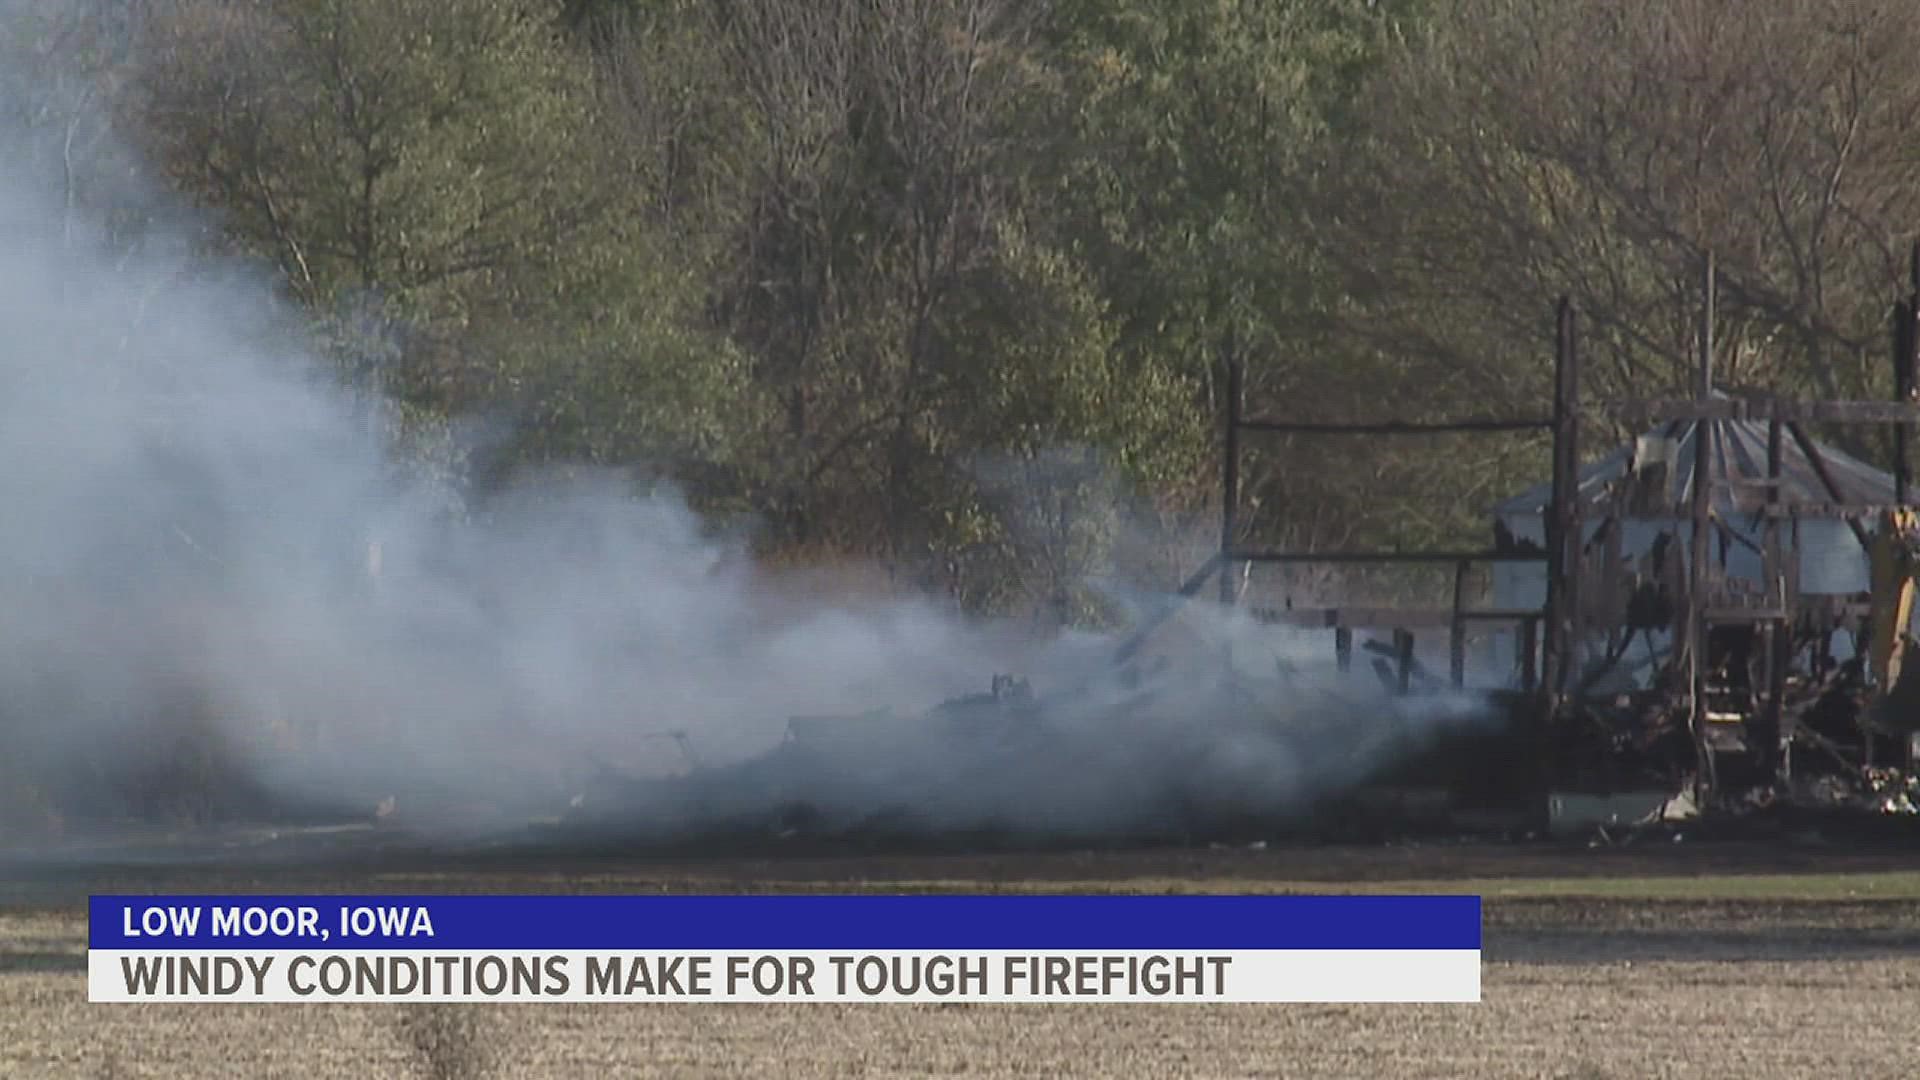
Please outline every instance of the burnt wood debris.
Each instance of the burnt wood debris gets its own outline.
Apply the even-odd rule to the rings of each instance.
[[[1920,245],[1914,246],[1911,293],[1894,305],[1891,339],[1894,397],[1889,401],[1789,400],[1714,383],[1715,272],[1711,254],[1704,260],[1698,358],[1691,398],[1582,401],[1577,311],[1564,297],[1554,313],[1554,397],[1549,416],[1340,424],[1243,417],[1238,393],[1229,392],[1222,547],[1202,570],[1229,579],[1244,562],[1453,565],[1452,606],[1442,609],[1293,609],[1256,613],[1268,620],[1335,630],[1335,651],[1344,665],[1356,630],[1388,634],[1395,645],[1377,647],[1397,666],[1396,689],[1421,692],[1409,640],[1417,629],[1447,634],[1451,685],[1463,685],[1467,634],[1480,623],[1508,627],[1515,663],[1510,689],[1496,692],[1511,714],[1507,792],[1543,820],[1555,793],[1609,794],[1634,790],[1682,790],[1701,813],[1731,815],[1781,802],[1912,814],[1920,739],[1920,674],[1899,663],[1911,639],[1916,543],[1908,458],[1909,426],[1920,418],[1915,356],[1920,353]],[[1236,543],[1234,527],[1239,432],[1378,436],[1544,431],[1552,440],[1552,476],[1544,494],[1542,545],[1496,522],[1494,546],[1484,551],[1268,550]],[[1544,568],[1544,603],[1526,607],[1468,608],[1464,581],[1474,563],[1524,563]],[[1868,568],[1863,590],[1803,582],[1812,525],[1844,522],[1855,560]],[[1809,424],[1893,424],[1893,459],[1885,475],[1814,441]],[[1582,469],[1581,417],[1588,412],[1654,427],[1650,436]],[[1653,533],[1640,552],[1623,552],[1623,533]],[[1747,573],[1733,572],[1729,553],[1744,555]]]
[[[1663,820],[1677,801],[1693,816],[1726,820],[1786,808],[1902,816],[1914,813],[1916,749],[1920,747],[1920,671],[1905,667],[1920,563],[1920,520],[1909,503],[1908,427],[1920,418],[1915,355],[1920,352],[1920,244],[1914,248],[1911,292],[1894,306],[1890,339],[1895,393],[1891,401],[1787,400],[1714,380],[1714,259],[1701,264],[1701,314],[1691,397],[1583,401],[1579,312],[1563,297],[1552,314],[1553,393],[1545,415],[1340,423],[1243,416],[1241,363],[1227,357],[1219,547],[1115,649],[1110,684],[1037,697],[1025,682],[996,676],[991,693],[950,702],[922,717],[795,718],[781,747],[744,764],[647,784],[615,778],[576,804],[574,823],[628,830],[643,819],[665,836],[726,823],[780,837],[859,831],[973,838],[998,829],[1197,836],[1270,828],[1276,820],[1350,828],[1395,796],[1401,819],[1422,814],[1410,793],[1441,794],[1449,826],[1474,820],[1545,831],[1569,802],[1643,798],[1638,822]],[[1242,436],[1415,437],[1538,432],[1551,441],[1551,477],[1498,507],[1490,547],[1454,550],[1271,549],[1244,541],[1239,513]],[[1230,651],[1211,672],[1169,672],[1146,644],[1214,581],[1222,607],[1242,604],[1241,577],[1254,564],[1436,565],[1452,573],[1445,605],[1252,608],[1258,621],[1329,634],[1334,667],[1349,673],[1358,643],[1384,692],[1369,701],[1269,673],[1237,669]],[[1226,784],[1192,723],[1283,739],[1296,772],[1327,779],[1308,794],[1250,773]],[[1057,791],[1088,763],[1129,753],[1113,774],[1140,777],[1121,810],[1095,799],[1081,821]],[[1806,425],[1893,424],[1891,469],[1882,471],[1816,441]],[[1415,738],[1401,708],[1470,697],[1492,723]],[[1602,416],[1641,426],[1639,439],[1589,460],[1582,421]],[[1153,741],[1102,740],[1103,726],[1130,722],[1170,707]],[[1508,575],[1491,605],[1471,603],[1470,575],[1487,567]],[[1419,634],[1445,634],[1447,670],[1429,670],[1415,649]],[[979,810],[982,785],[1006,792],[1004,815]],[[1469,679],[1469,647],[1494,658]],[[1622,818],[1618,809],[1597,815],[1603,833]],[[1176,702],[1155,691],[1185,679]],[[1208,679],[1202,708],[1191,688]]]

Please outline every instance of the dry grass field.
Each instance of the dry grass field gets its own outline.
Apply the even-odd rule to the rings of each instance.
[[[527,859],[294,868],[0,867],[0,1077],[848,1076],[853,1075],[1447,1077],[1907,1077],[1920,1073],[1920,868],[1902,855],[1766,850],[1719,845],[1683,851],[1600,852],[1474,847],[1127,853],[985,857],[761,859],[700,862]],[[1484,1003],[1474,1006],[524,1006],[520,1007],[90,1006],[84,1001],[84,896],[91,891],[702,891],[962,888],[1125,891],[1445,890],[1487,894]]]

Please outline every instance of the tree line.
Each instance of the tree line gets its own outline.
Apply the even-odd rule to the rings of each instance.
[[[1549,396],[1551,300],[1570,294],[1585,316],[1588,399],[1685,389],[1699,313],[1699,264],[1717,257],[1722,379],[1797,394],[1885,396],[1887,316],[1920,215],[1912,167],[1920,107],[1920,8],[1856,0],[1672,0],[785,0],[73,0],[2,7],[16,118],[37,129],[74,208],[105,211],[117,242],[136,245],[161,212],[125,179],[135,173],[205,209],[205,247],[259,262],[306,313],[342,379],[401,404],[395,443],[475,504],[529,469],[610,466],[675,483],[709,514],[752,520],[769,558],[867,558],[971,611],[1036,611],[1073,622],[1102,616],[1089,580],[1116,570],[1162,588],[1186,576],[1217,526],[1223,370],[1245,367],[1249,414],[1326,420],[1541,413]],[[1545,474],[1546,448],[1527,436],[1353,442],[1305,436],[1263,438],[1247,447],[1240,529],[1292,547],[1484,542],[1486,506]],[[456,434],[472,421],[506,434],[467,447]]]

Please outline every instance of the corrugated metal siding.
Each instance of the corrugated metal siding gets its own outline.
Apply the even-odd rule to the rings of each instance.
[[[1845,594],[1865,592],[1870,589],[1869,559],[1849,527],[1842,520],[1801,521],[1798,525],[1802,592],[1818,594]]]
[[[1589,509],[1585,529],[1590,540],[1600,526],[1600,513],[1614,485],[1633,469],[1637,443],[1643,454],[1655,451],[1668,463],[1662,485],[1653,492],[1655,502],[1680,509],[1691,503],[1695,455],[1705,443],[1715,514],[1749,544],[1731,543],[1725,561],[1728,576],[1761,585],[1764,524],[1757,514],[1766,500],[1767,457],[1768,425],[1762,421],[1716,421],[1707,423],[1677,422],[1662,425],[1579,470],[1579,499]],[[1814,446],[1838,490],[1830,492],[1809,457],[1790,436],[1782,440],[1780,501],[1788,505],[1840,502],[1861,505],[1885,505],[1894,502],[1892,475],[1828,446]],[[1796,530],[1803,594],[1855,594],[1869,590],[1869,558],[1844,520],[1810,518],[1784,528]],[[1494,565],[1492,575],[1495,607],[1538,608],[1545,602],[1545,567],[1534,562]],[[1497,505],[1494,515],[1516,539],[1544,545],[1543,515],[1551,495],[1551,483],[1541,483]],[[1677,542],[1675,552],[1683,559],[1690,543],[1691,521],[1684,511],[1668,519],[1626,522],[1621,554],[1632,559],[1647,553],[1660,533],[1671,533]],[[1504,656],[1516,661],[1517,638],[1502,634]],[[1718,562],[1720,542],[1715,537],[1711,557]],[[1665,635],[1656,635],[1655,648],[1665,648]]]
[[[1767,478],[1768,424],[1757,421],[1716,421],[1707,423],[1677,422],[1657,427],[1640,438],[1673,440],[1662,499],[1669,506],[1682,507],[1690,505],[1695,455],[1701,429],[1707,431],[1714,511],[1724,517],[1754,513],[1764,501],[1764,489],[1754,484]],[[1893,477],[1832,447],[1814,445],[1836,485],[1840,502],[1875,505],[1894,502]],[[1815,470],[1813,462],[1789,436],[1782,443],[1782,501],[1788,505],[1836,502]],[[1583,504],[1599,506],[1613,482],[1625,476],[1633,464],[1635,447],[1628,443],[1581,470],[1579,489]],[[1542,513],[1551,496],[1551,482],[1538,484],[1494,507],[1497,517]]]
[[[1854,594],[1869,590],[1868,558],[1844,521],[1811,520],[1798,523],[1803,594]],[[1545,604],[1545,567],[1537,563],[1503,563],[1492,567],[1493,606],[1501,608],[1537,608]],[[1675,533],[1678,553],[1690,549],[1691,522],[1677,520],[1669,522],[1628,522],[1622,537],[1622,557],[1634,558],[1647,553],[1662,530]],[[1736,543],[1728,551],[1727,572],[1733,578],[1759,583],[1763,561],[1759,552]],[[1544,544],[1542,519],[1537,515],[1509,515],[1502,520],[1516,538]],[[1509,632],[1497,636],[1495,665],[1517,670],[1518,638]],[[1635,682],[1642,686],[1651,669],[1644,646],[1635,646],[1629,659]],[[1655,655],[1664,655],[1670,646],[1668,633],[1650,634]],[[1737,521],[1735,531],[1761,547],[1763,529],[1740,528]],[[1851,656],[1851,647],[1841,634],[1834,643],[1836,656]],[[1599,527],[1597,522],[1588,522],[1585,531],[1590,540]],[[1713,541],[1712,557],[1718,559],[1718,539]]]
[[[1811,594],[1853,594],[1869,589],[1868,557],[1844,521],[1809,520],[1798,523],[1801,564],[1801,592]],[[1496,607],[1537,607],[1545,603],[1545,566],[1537,563],[1497,563],[1492,570]],[[1631,559],[1646,554],[1663,531],[1673,533],[1681,553],[1691,548],[1691,522],[1676,520],[1667,522],[1635,521],[1626,523],[1622,537],[1622,556]],[[1764,529],[1736,520],[1732,530],[1752,543],[1751,548],[1736,542],[1730,545],[1726,561],[1727,575],[1736,579],[1760,583]],[[1517,538],[1544,544],[1544,526],[1539,516],[1509,516],[1503,519],[1507,529]],[[1599,523],[1587,521],[1584,531],[1590,540],[1598,530]],[[1710,558],[1718,559],[1719,541],[1711,539]]]

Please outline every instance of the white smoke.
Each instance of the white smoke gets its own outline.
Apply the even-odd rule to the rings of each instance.
[[[532,482],[471,520],[448,514],[446,492],[394,466],[375,406],[339,387],[267,280],[190,253],[204,221],[152,229],[132,248],[74,209],[54,140],[71,141],[59,127],[7,133],[0,192],[0,694],[0,739],[53,792],[108,788],[178,750],[183,735],[212,741],[234,770],[281,802],[365,808],[388,796],[429,827],[509,820],[562,807],[584,767],[611,762],[638,772],[681,753],[663,734],[682,731],[708,765],[742,761],[777,744],[788,717],[894,707],[905,715],[985,685],[1015,655],[1043,692],[1086,690],[1048,715],[1067,736],[1013,759],[954,762],[951,744],[886,738],[781,793],[858,814],[862,806],[918,799],[941,822],[1087,826],[1137,809],[1179,769],[1192,786],[1291,798],[1344,782],[1316,734],[1313,754],[1259,726],[1217,727],[1218,713],[1240,709],[1213,680],[1160,685],[1152,710],[1111,713],[1137,692],[1102,680],[1114,642],[1073,637],[1044,647],[917,602],[842,604],[769,597],[740,548],[711,534],[673,493],[640,493],[621,475]],[[1204,632],[1238,638],[1241,656],[1288,654],[1311,675],[1287,693],[1303,713],[1335,709],[1328,651],[1224,621]],[[120,171],[147,213],[166,203]],[[749,806],[759,793],[734,787],[726,808]]]

